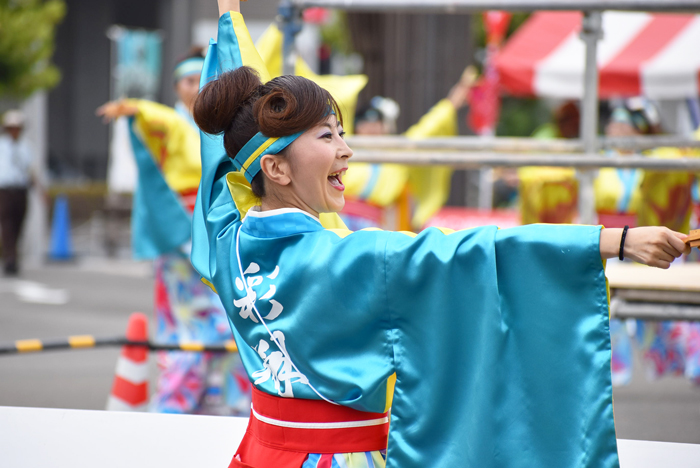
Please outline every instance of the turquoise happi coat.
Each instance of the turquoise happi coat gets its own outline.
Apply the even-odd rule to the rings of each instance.
[[[202,134],[202,177],[193,224],[193,265],[217,290],[227,311],[243,363],[253,384],[263,392],[284,397],[325,399],[363,411],[382,412],[392,405],[387,468],[521,467],[612,467],[619,466],[613,420],[607,287],[599,249],[600,227],[559,225],[522,227],[500,230],[493,226],[456,232],[431,228],[417,235],[376,230],[352,232],[341,229],[326,229],[317,218],[298,210],[247,211],[239,196],[245,184],[224,151],[221,138]],[[219,45],[212,43],[203,75],[205,80],[243,63],[238,49],[250,41],[239,14],[224,14],[219,23]]]

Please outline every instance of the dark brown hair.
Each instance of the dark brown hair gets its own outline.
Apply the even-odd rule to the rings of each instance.
[[[188,53],[183,54],[177,58],[175,67],[177,68],[178,65],[186,60],[193,58],[205,58],[205,51],[203,47],[197,46],[193,46],[186,52]]]
[[[233,159],[240,150],[258,131],[268,137],[281,137],[308,130],[326,119],[330,111],[334,112],[342,125],[342,114],[337,103],[330,93],[313,82],[303,77],[288,75],[277,77],[263,85],[254,69],[245,66],[222,74],[215,80],[203,87],[195,102],[193,115],[196,123],[204,132],[217,135],[223,134],[224,147],[229,157]],[[254,177],[252,185],[254,194],[262,198],[265,194],[262,171]]]

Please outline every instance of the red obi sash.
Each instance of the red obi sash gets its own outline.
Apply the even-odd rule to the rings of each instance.
[[[231,463],[228,468],[300,468],[309,453],[325,454],[363,452],[387,449],[389,422],[388,413],[368,413],[318,400],[308,400],[276,397],[253,388],[251,415],[246,433]]]

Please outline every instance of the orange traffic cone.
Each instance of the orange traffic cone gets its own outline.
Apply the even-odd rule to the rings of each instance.
[[[123,347],[117,363],[112,390],[108,400],[106,410],[111,411],[146,411],[148,403],[148,348],[141,346],[127,346]],[[143,313],[134,313],[130,316],[126,333],[126,338],[131,341],[148,341],[148,319]]]

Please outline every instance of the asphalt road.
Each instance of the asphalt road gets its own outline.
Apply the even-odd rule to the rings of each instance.
[[[74,263],[49,265],[39,270],[26,271],[19,282],[0,278],[0,344],[27,338],[49,339],[84,334],[106,337],[123,335],[129,314],[134,311],[152,312],[152,278],[150,264],[100,259],[86,259]],[[91,409],[104,409],[111,385],[119,349],[61,351],[0,357],[0,406],[16,406]],[[700,388],[693,388],[684,378],[667,378],[648,383],[637,359],[633,380],[629,386],[614,389],[614,403],[618,438],[691,443],[700,443]],[[153,363],[151,376],[156,375]],[[26,301],[54,302],[49,304]]]

